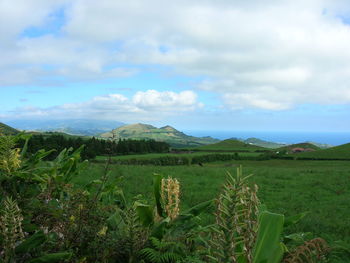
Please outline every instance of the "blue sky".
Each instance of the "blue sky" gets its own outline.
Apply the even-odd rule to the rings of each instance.
[[[160,126],[168,124],[183,130],[329,131],[350,131],[349,113],[350,109],[350,9],[346,1],[317,0],[307,1],[258,1],[201,1],[197,0],[183,1],[137,0],[128,2],[107,0],[95,1],[89,0],[83,1],[5,0],[0,3],[0,26],[0,42],[0,81],[1,97],[0,122],[16,119],[99,119],[114,120],[129,123],[142,122]]]

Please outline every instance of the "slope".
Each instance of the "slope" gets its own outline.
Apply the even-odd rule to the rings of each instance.
[[[302,143],[292,144],[285,146],[281,147],[275,150],[280,151],[284,151],[291,152],[292,150],[292,149],[296,148],[311,149],[316,151],[321,149],[321,148],[311,143],[306,142]]]
[[[19,131],[5,124],[0,122],[0,133],[3,133],[5,135],[14,135],[18,133],[19,133]]]
[[[197,146],[204,145],[217,142],[219,140],[208,137],[197,137],[189,136],[183,133],[168,125],[161,128],[157,128],[151,125],[138,123],[136,124],[126,125],[115,129],[110,132],[104,133],[99,136],[105,138],[123,139],[152,139],[158,141],[163,141],[168,143],[174,147],[192,147]]]
[[[295,155],[298,159],[325,159],[329,160],[333,159],[342,160],[350,160],[350,143],[349,143],[337,146],[331,148],[323,149],[312,152],[307,152],[299,153]]]
[[[247,152],[262,151],[269,150],[263,147],[245,143],[241,141],[233,139],[228,139],[212,144],[203,146],[196,148],[196,150],[205,151],[236,151]]]

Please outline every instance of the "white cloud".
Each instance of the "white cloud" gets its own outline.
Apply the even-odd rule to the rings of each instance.
[[[196,87],[221,95],[224,104],[231,108],[259,108],[271,110],[280,110],[290,108],[298,104],[312,103],[317,104],[350,104],[349,88],[350,78],[350,25],[344,23],[344,17],[350,17],[350,10],[347,1],[321,0],[303,1],[299,0],[267,1],[256,0],[250,1],[231,0],[213,1],[186,0],[171,1],[151,0],[147,1],[137,0],[123,1],[105,0],[95,1],[91,0],[59,1],[54,4],[41,0],[16,1],[4,0],[0,6],[0,39],[4,40],[0,48],[0,77],[1,85],[22,84],[37,84],[52,76],[61,76],[71,79],[85,80],[129,76],[136,73],[136,69],[123,68],[123,64],[145,65],[149,64],[170,66],[174,71],[181,74],[207,78]],[[44,25],[50,13],[61,6],[65,7],[66,20],[59,36],[47,35],[34,38],[18,37],[26,27]],[[194,101],[193,94],[161,94],[149,92],[146,100],[143,93],[136,94],[132,101],[142,111],[158,105],[171,108],[180,101]],[[45,69],[47,65],[51,66],[50,70]]]
[[[149,90],[145,92],[138,92],[134,95],[132,100],[135,105],[142,109],[147,110],[151,109],[157,111],[157,110],[166,111],[186,111],[195,109],[198,106],[197,101],[197,95],[192,91],[184,91],[177,93],[169,91],[163,92],[159,92],[155,90]]]
[[[81,118],[115,120],[126,122],[153,121],[158,121],[170,116],[183,114],[201,107],[201,104],[197,102],[197,95],[191,91],[185,91],[178,93],[168,91],[160,92],[153,90],[149,90],[144,92],[138,92],[130,99],[120,94],[112,94],[101,96],[97,96],[88,101],[77,103],[70,103],[47,108],[40,108],[31,106],[18,108],[11,112],[0,116],[5,119],[28,118],[46,118],[55,119],[70,118],[74,119]]]

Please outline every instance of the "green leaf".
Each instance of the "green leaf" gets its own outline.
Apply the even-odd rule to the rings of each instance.
[[[197,216],[204,212],[211,206],[214,204],[214,199],[212,200],[206,201],[198,204],[194,206],[188,210],[183,213],[185,214],[190,214],[194,216]]]
[[[156,203],[157,211],[158,215],[162,217],[164,217],[164,213],[162,205],[161,192],[161,187],[162,175],[158,174],[154,174],[153,184],[154,188],[154,194]]]
[[[34,259],[28,262],[31,263],[37,263],[58,262],[63,260],[70,259],[73,254],[70,252],[58,252],[60,253],[45,254],[45,255],[38,258]]]
[[[167,217],[153,227],[151,234],[152,237],[155,237],[159,239],[162,239],[163,236],[166,228],[169,224],[170,222],[170,218]]]
[[[138,202],[135,202],[136,210],[136,212],[143,226],[147,226],[145,227],[152,225],[154,222],[153,210],[151,206],[150,205],[146,205]]]
[[[121,211],[118,207],[116,211],[116,212],[110,216],[107,220],[108,227],[114,230],[120,229],[121,230],[126,228],[125,222],[124,221],[121,215]]]
[[[283,238],[288,239],[294,241],[294,242],[303,243],[307,240],[310,240],[312,237],[313,236],[311,232],[301,232],[299,233],[294,233],[286,236]]]
[[[276,214],[265,211],[260,214],[259,219],[259,228],[257,238],[253,254],[253,263],[276,263],[280,262],[284,253],[284,248],[281,243],[280,239],[283,228],[284,220],[284,215]]]
[[[289,227],[287,226],[293,225],[297,223],[309,213],[310,212],[304,212],[302,213],[288,217],[286,217],[284,223],[284,227]]]
[[[44,233],[41,231],[35,233],[24,241],[19,245],[16,247],[15,252],[18,253],[26,253],[30,251],[32,249],[37,248],[46,241],[46,237]]]

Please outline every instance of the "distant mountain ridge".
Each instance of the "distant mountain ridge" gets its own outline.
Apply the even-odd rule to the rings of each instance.
[[[113,138],[117,140],[120,139],[153,139],[159,141],[163,141],[168,143],[173,146],[178,147],[193,147],[197,146],[210,144],[218,142],[219,140],[209,137],[196,137],[187,135],[183,133],[168,125],[160,128],[157,128],[148,124],[144,124],[138,123],[136,124],[126,125],[116,128],[111,131],[100,135],[103,138]]]
[[[267,148],[272,149],[277,149],[282,147],[286,147],[290,145],[295,145],[293,144],[279,143],[268,141],[267,141],[252,137],[252,138],[245,139],[237,138],[232,138],[230,139],[237,140],[238,140],[247,144],[249,144]],[[328,148],[333,147],[332,145],[319,143],[313,142],[307,141],[309,142],[304,142],[312,145],[308,148],[315,148],[312,146],[318,146],[316,147],[324,149]]]
[[[73,135],[92,136],[103,133],[120,126],[124,125],[124,123],[116,121],[97,120],[79,119],[63,119],[61,120],[14,120],[8,121],[8,124],[20,130],[33,131],[44,131],[61,132]]]

